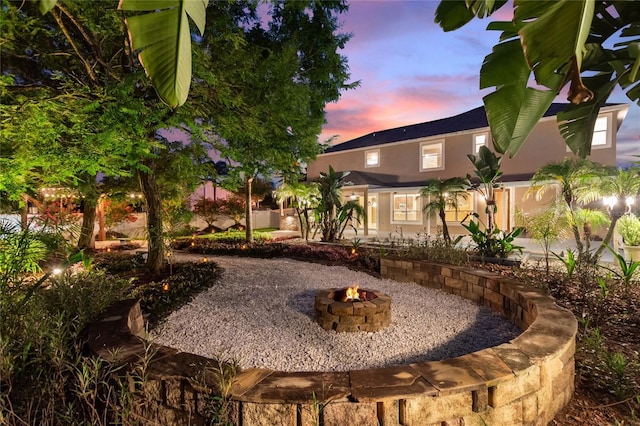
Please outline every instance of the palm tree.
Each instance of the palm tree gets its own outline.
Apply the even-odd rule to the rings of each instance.
[[[479,180],[479,184],[476,184],[472,187],[481,194],[485,199],[486,203],[486,207],[485,211],[487,215],[487,234],[491,234],[495,223],[494,219],[497,208],[494,195],[494,190],[498,185],[498,180],[502,175],[500,169],[500,165],[502,157],[498,157],[486,146],[481,146],[477,156],[469,153],[467,156],[474,166],[474,173]],[[471,178],[468,174],[467,178],[470,182]]]
[[[588,160],[572,158],[566,158],[561,162],[553,162],[544,166],[533,175],[528,193],[534,193],[538,201],[547,191],[561,189],[557,195],[566,206],[568,210],[568,217],[580,259],[585,259],[589,249],[589,240],[587,236],[583,242],[579,226],[581,216],[579,212],[581,202],[586,203],[597,200],[600,196],[599,188],[595,183],[607,174],[607,169],[603,166]]]
[[[616,224],[625,212],[628,197],[634,199],[640,194],[640,169],[636,167],[627,170],[617,169],[616,173],[606,177],[602,180],[600,188],[601,193],[608,196],[615,197],[616,202],[608,209],[611,220],[608,230],[601,244],[596,252],[596,259],[602,253],[611,240]]]
[[[420,194],[424,197],[428,197],[429,201],[422,210],[428,214],[437,213],[441,220],[444,240],[449,244],[452,243],[446,222],[445,211],[448,209],[457,209],[459,198],[467,199],[468,195],[466,189],[469,185],[469,180],[465,178],[457,177],[447,179],[431,179],[427,180],[425,186],[420,190]]]
[[[317,183],[320,195],[319,203],[316,209],[316,220],[322,233],[321,241],[334,241],[340,239],[347,225],[354,219],[359,222],[365,215],[364,208],[357,203],[359,202],[353,200],[343,203],[341,188],[348,183],[344,180],[349,172],[336,173],[330,165],[328,173],[321,172]]]
[[[298,217],[300,225],[301,237],[308,241],[311,226],[311,222],[309,216],[309,212],[314,210],[317,206],[320,198],[320,193],[317,184],[309,184],[302,182],[285,183],[275,191],[276,198],[279,203],[285,200],[290,199]]]

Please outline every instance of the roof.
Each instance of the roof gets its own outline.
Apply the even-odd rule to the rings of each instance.
[[[488,123],[484,105],[458,115],[433,121],[415,124],[386,130],[378,131],[344,142],[328,148],[324,153],[338,152],[353,149],[369,147],[387,144],[402,141],[434,136],[447,134],[488,127]],[[545,113],[544,117],[554,116],[565,109],[568,104],[564,103],[553,103]]]

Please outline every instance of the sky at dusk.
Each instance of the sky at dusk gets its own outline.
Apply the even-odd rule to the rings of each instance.
[[[512,20],[512,5],[508,4],[490,18],[482,20],[476,19],[460,29],[446,33],[433,21],[438,1],[424,0],[351,0],[349,11],[341,16],[342,33],[351,33],[352,37],[341,54],[347,57],[352,81],[360,80],[360,87],[343,93],[338,102],[327,105],[327,121],[318,140],[324,142],[334,135],[338,135],[334,143],[340,143],[376,131],[449,117],[482,105],[482,97],[494,89],[479,90],[479,72],[484,58],[498,41],[500,32],[485,30],[491,20]],[[628,154],[640,154],[640,107],[629,100],[619,88],[608,102],[630,104],[629,112],[618,134],[618,158],[623,161]],[[555,101],[566,102],[566,95],[562,95]]]

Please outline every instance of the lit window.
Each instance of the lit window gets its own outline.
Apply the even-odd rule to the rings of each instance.
[[[597,118],[594,127],[592,141],[591,145],[593,149],[602,149],[611,148],[612,144],[611,119],[611,114],[607,114]],[[571,151],[568,145],[566,149],[568,153]]]
[[[593,147],[599,146],[603,147],[608,146],[607,139],[607,127],[608,122],[607,117],[599,117],[596,121],[594,128],[592,143]]]
[[[473,154],[478,154],[482,146],[487,146],[487,136],[486,132],[481,134],[477,134],[473,136]]]
[[[466,198],[461,195],[458,195],[457,200],[457,209],[452,208],[448,206],[445,209],[445,220],[448,222],[455,222],[468,221],[473,210],[473,199],[474,193],[468,192]]]
[[[380,154],[379,150],[371,150],[365,152],[365,167],[376,167],[380,165]]]
[[[419,194],[393,194],[393,222],[421,222],[421,217],[420,213],[421,209],[420,204],[420,198]]]
[[[429,170],[440,169],[444,168],[443,165],[443,142],[437,142],[435,143],[425,143],[421,144],[421,162],[420,166],[422,171]]]

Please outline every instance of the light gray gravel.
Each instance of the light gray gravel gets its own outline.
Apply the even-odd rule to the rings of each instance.
[[[223,354],[237,358],[243,368],[260,367],[283,371],[344,371],[450,358],[506,342],[521,332],[503,317],[462,298],[415,284],[376,278],[364,273],[352,271],[344,267],[328,266],[285,259],[256,259],[229,257],[216,257],[211,259],[224,268],[221,282],[196,297],[190,304],[171,314],[168,319],[151,333],[154,341],[183,351],[211,357]],[[319,289],[350,286],[355,283],[365,288],[381,291],[391,296],[392,325],[380,332],[340,333],[326,331],[316,324],[313,309],[315,292]]]

